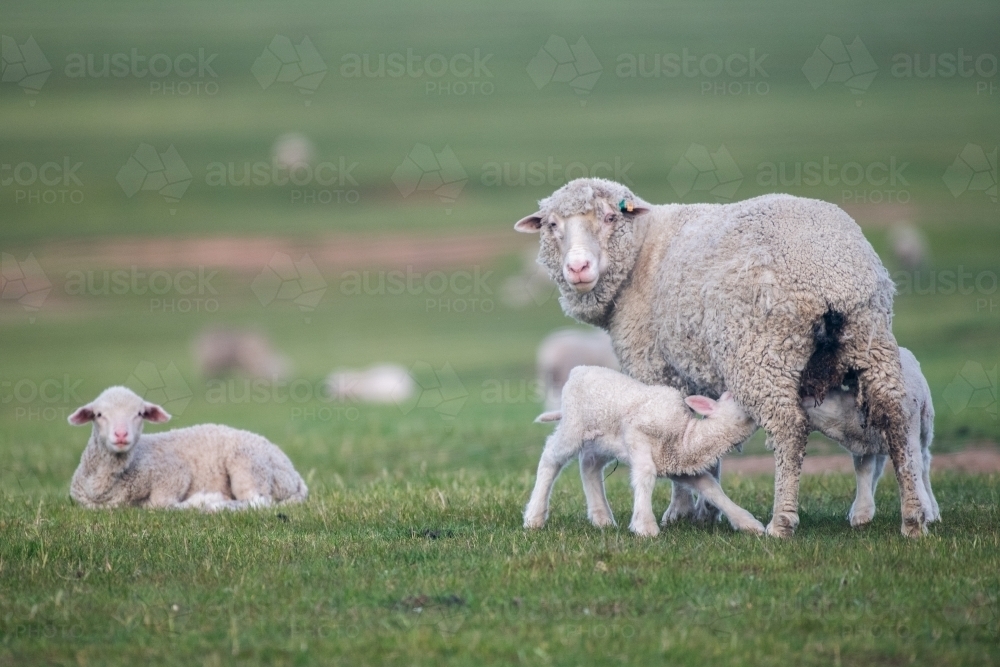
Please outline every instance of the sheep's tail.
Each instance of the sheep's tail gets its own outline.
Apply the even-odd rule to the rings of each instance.
[[[534,419],[535,423],[542,423],[558,421],[562,419],[562,411],[551,411],[540,414],[535,420]]]
[[[842,358],[842,339],[847,319],[844,314],[832,309],[826,311],[813,327],[814,349],[802,373],[800,381],[800,398],[811,397],[818,403],[822,402],[828,390],[843,384],[845,373],[845,365]]]

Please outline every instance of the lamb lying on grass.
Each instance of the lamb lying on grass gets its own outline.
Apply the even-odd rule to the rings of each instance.
[[[852,453],[857,477],[856,497],[848,515],[852,526],[860,526],[868,523],[874,518],[875,510],[874,493],[884,468],[888,453],[888,447],[882,434],[866,422],[857,402],[857,395],[855,390],[834,389],[829,391],[820,404],[811,396],[804,397],[802,404],[813,427],[836,441]],[[934,410],[928,385],[916,358],[907,348],[899,347],[906,396],[902,407],[906,420],[907,443],[912,459],[922,463],[921,482],[916,488],[928,522],[940,521],[940,510],[931,487],[930,476],[931,455],[929,450],[933,437]]]
[[[631,467],[630,479],[634,494],[634,506],[630,529],[640,536],[656,536],[659,531],[652,509],[652,493],[657,477],[668,477],[695,490],[724,513],[735,529],[762,534],[765,527],[749,513],[728,498],[713,475],[707,472],[719,458],[751,436],[758,427],[726,391],[717,402],[703,396],[681,397],[679,390],[664,386],[648,386],[610,369],[588,366],[573,368],[562,394],[562,411],[541,414],[536,421],[562,421],[547,440],[539,465],[535,486],[524,514],[524,527],[542,528],[547,517],[550,494],[554,481],[567,462],[579,457],[590,522],[599,527],[614,525],[614,518],[606,497],[602,472],[607,462],[615,458]],[[706,418],[700,420],[684,407],[684,403]],[[665,513],[663,523],[670,519]]]
[[[127,387],[109,387],[90,403],[77,409],[69,418],[70,425],[92,424],[92,433],[71,483],[70,494],[75,501],[87,508],[134,506],[157,508],[198,508],[206,511],[235,510],[281,502],[301,502],[307,498],[307,487],[285,454],[276,446],[260,435],[215,424],[205,424],[153,434],[143,434],[143,420],[162,424],[171,418],[162,407],[145,401]]]

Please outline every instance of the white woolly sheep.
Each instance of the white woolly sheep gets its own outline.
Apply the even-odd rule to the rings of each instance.
[[[548,438],[539,463],[535,486],[524,514],[524,527],[539,528],[545,524],[552,486],[561,469],[573,458],[579,458],[589,517],[594,526],[614,525],[613,514],[606,498],[602,470],[612,458],[630,466],[630,479],[634,495],[634,506],[630,530],[641,536],[656,536],[659,531],[652,509],[652,493],[657,477],[665,477],[695,489],[724,513],[735,529],[762,534],[765,527],[747,511],[728,498],[715,478],[706,472],[720,457],[753,434],[757,426],[728,393],[724,393],[718,402],[703,396],[682,397],[678,390],[663,386],[647,386],[615,371],[601,367],[581,366],[573,369],[563,391],[562,411],[543,413],[536,421],[562,421]],[[700,420],[684,407],[684,403],[706,418]],[[674,518],[664,513],[663,524]]]
[[[105,390],[93,401],[77,409],[68,419],[72,425],[92,424],[92,433],[71,482],[70,495],[77,503],[89,508],[136,506],[155,508],[198,508],[209,511],[264,506],[279,502],[295,503],[306,500],[308,489],[286,455],[275,445],[260,435],[216,424],[206,424],[152,434],[142,434],[144,422],[164,423],[171,417],[161,406],[145,401],[128,388],[116,386]]]
[[[571,370],[575,367],[584,365],[604,367],[619,371],[619,365],[612,346],[610,337],[602,330],[583,331],[578,329],[562,329],[549,334],[539,345],[536,355],[536,364],[538,380],[544,391],[546,410],[556,410],[560,405],[561,393]]]
[[[894,283],[856,223],[843,210],[830,203],[785,195],[769,195],[731,204],[651,205],[636,197],[626,186],[603,179],[575,179],[538,203],[541,209],[515,223],[517,231],[541,233],[539,259],[560,288],[562,310],[578,320],[608,330],[623,371],[643,383],[673,386],[685,393],[719,396],[726,387],[765,431],[776,458],[774,509],[767,533],[776,536],[792,536],[798,524],[799,477],[810,427],[800,397],[822,397],[850,376],[855,378],[867,422],[884,435],[900,486],[903,535],[915,537],[926,533],[926,517],[917,491],[922,468],[909,454],[903,405],[905,392],[897,345],[891,330]],[[679,516],[696,516],[706,509],[688,491],[675,485],[671,506]]]
[[[802,403],[813,427],[839,443],[853,455],[857,481],[856,497],[847,516],[852,526],[860,526],[872,521],[875,513],[874,493],[883,471],[888,451],[883,435],[865,423],[864,416],[858,406],[855,392],[849,388],[837,388],[829,391],[820,404],[811,396],[804,397]],[[919,363],[910,350],[900,347],[900,355],[906,390],[904,409],[907,420],[908,445],[912,456],[922,462],[921,483],[918,488],[928,522],[940,521],[940,511],[930,483],[931,446],[933,435],[934,410],[929,387],[920,369]]]
[[[415,390],[415,382],[404,367],[392,364],[379,364],[363,370],[339,370],[330,374],[326,381],[327,389],[331,397],[337,400],[349,400],[380,404],[399,404],[410,398]]]
[[[218,378],[230,372],[239,372],[254,377],[277,381],[287,376],[289,364],[283,356],[276,352],[267,337],[261,333],[251,330],[210,327],[203,331],[195,340],[193,346],[196,363],[202,376],[208,378]]]

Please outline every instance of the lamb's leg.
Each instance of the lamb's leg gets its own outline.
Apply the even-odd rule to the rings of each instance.
[[[725,493],[715,476],[707,472],[700,475],[670,476],[672,481],[688,485],[697,490],[701,497],[710,502],[724,514],[736,530],[762,535],[765,531],[764,525],[760,522],[749,512],[736,504]]]
[[[656,481],[656,468],[651,456],[651,447],[635,447],[630,471],[630,479],[634,497],[633,513],[629,528],[633,532],[640,536],[651,537],[658,535],[659,528],[652,510],[652,495]]]
[[[721,520],[723,512],[713,503],[698,489],[699,496],[696,503],[694,521],[701,523],[713,523]],[[718,485],[721,480],[721,458],[707,470],[706,474],[711,475]]]
[[[867,524],[873,519],[875,513],[874,490],[877,483],[876,469],[878,455],[872,454],[858,455],[854,454],[853,459],[857,482],[856,497],[850,509],[848,516],[851,525],[857,527]]]
[[[604,481],[603,470],[610,460],[609,458],[598,454],[585,452],[580,457],[580,472],[587,503],[587,514],[592,524],[598,527],[606,527],[615,525],[614,517],[606,496]]]
[[[922,452],[923,467],[922,476],[923,484],[930,503],[930,512],[927,518],[928,522],[935,522],[940,521],[941,516],[939,506],[932,489],[931,484],[930,477],[931,455],[929,449],[925,448]]]
[[[671,496],[671,501],[661,520],[661,524],[665,525],[685,519],[696,520],[698,512],[697,504],[693,492],[690,488],[680,484],[672,483]]]
[[[233,496],[233,502],[226,505],[223,509],[229,509],[236,510],[266,506],[272,503],[272,473],[266,461],[260,459],[252,452],[238,452],[227,461],[226,469],[229,475],[230,488]]]
[[[555,480],[568,461],[579,454],[579,447],[572,444],[567,445],[560,436],[559,428],[548,438],[540,459],[536,476],[536,482],[529,501],[524,512],[524,528],[541,528],[547,519],[550,494]]]

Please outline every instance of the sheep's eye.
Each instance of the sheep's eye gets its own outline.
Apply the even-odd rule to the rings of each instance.
[[[102,416],[102,413],[98,412],[97,414],[96,412],[96,417],[99,418]]]
[[[604,217],[604,222],[610,224],[614,222],[616,217],[614,213],[607,213]]]

